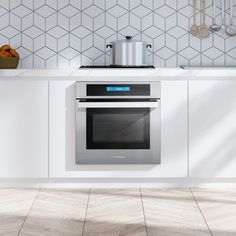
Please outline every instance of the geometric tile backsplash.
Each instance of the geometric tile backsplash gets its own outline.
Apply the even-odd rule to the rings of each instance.
[[[228,37],[223,31],[211,34],[209,38],[201,40],[192,36],[189,32],[192,22],[192,0],[0,0],[0,45],[8,43],[17,49],[21,56],[20,68],[71,68],[78,67],[82,64],[109,64],[109,52],[105,45],[114,40],[121,39],[127,35],[131,35],[135,38],[149,43],[153,46],[149,53],[149,61],[158,67],[177,67],[181,65],[220,65],[236,66],[236,37]],[[207,0],[207,24],[210,25],[212,21],[212,0]],[[221,1],[217,0],[217,23],[221,25]],[[226,23],[229,24],[229,1],[226,0]],[[198,24],[200,24],[201,8],[198,4]]]

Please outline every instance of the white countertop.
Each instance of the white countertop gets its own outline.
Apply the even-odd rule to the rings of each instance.
[[[203,70],[205,69],[197,70],[185,70],[177,68],[161,68],[159,69],[79,69],[50,69],[52,70],[44,69],[27,69],[4,70],[0,70],[0,80],[33,80],[37,79],[44,80],[70,80],[89,81],[87,80],[96,81],[101,81],[109,79],[109,81],[115,80],[124,81],[129,77],[129,80],[142,81],[148,79],[150,81],[155,80],[171,80],[208,79],[236,79],[236,69],[211,69]]]

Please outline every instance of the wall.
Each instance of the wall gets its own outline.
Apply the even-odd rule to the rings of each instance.
[[[0,44],[9,43],[19,51],[21,56],[21,61],[20,66],[23,68],[61,68],[78,67],[82,64],[100,64],[109,63],[109,54],[104,46],[111,41],[122,38],[126,35],[132,35],[136,39],[147,41],[153,45],[152,49],[149,53],[149,60],[154,63],[156,67],[176,67],[180,65],[236,65],[236,37],[230,38],[223,32],[211,34],[209,38],[202,40],[192,37],[188,32],[192,22],[192,0],[95,0],[0,0]],[[212,0],[207,0],[207,23],[211,25],[212,5]],[[220,7],[220,0],[217,0],[217,21],[219,24],[221,20]],[[227,23],[229,17],[228,0],[226,0],[226,11]],[[200,14],[198,5],[198,24],[200,24]]]

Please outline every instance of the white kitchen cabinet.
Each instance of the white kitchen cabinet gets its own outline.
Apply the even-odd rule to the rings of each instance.
[[[189,169],[190,177],[236,177],[236,81],[190,81],[189,84]]]
[[[75,117],[76,113],[75,106],[75,81],[52,81],[49,86],[50,90],[49,107],[50,112],[49,127],[50,140],[49,155],[50,164],[49,173],[50,177],[63,178],[114,178],[163,177],[187,177],[187,146],[188,142],[187,137],[188,132],[187,127],[187,81],[167,81],[161,82],[161,118],[162,156],[160,165],[96,165],[84,166],[75,164]]]
[[[161,84],[161,104],[162,106],[161,111],[162,123],[161,127],[162,155],[162,165],[160,165],[160,170],[164,169],[163,170],[163,177],[187,177],[188,173],[188,140],[187,105],[188,104],[187,97],[187,81],[162,81]]]
[[[41,82],[31,81],[17,81],[1,81],[0,84],[0,177],[6,178],[31,177],[48,177],[48,82],[46,81]]]

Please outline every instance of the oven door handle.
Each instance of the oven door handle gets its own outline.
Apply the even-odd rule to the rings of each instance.
[[[77,101],[78,104],[78,108],[157,108],[159,104],[159,100],[157,100],[155,101],[135,102],[91,102]]]

